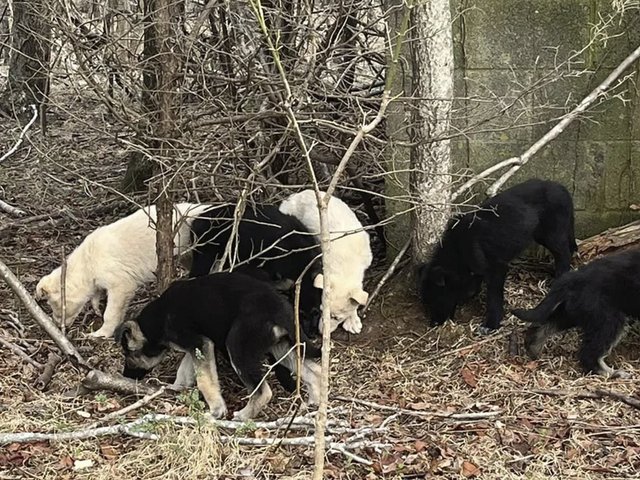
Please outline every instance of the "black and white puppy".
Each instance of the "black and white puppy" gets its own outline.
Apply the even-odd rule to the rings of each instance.
[[[454,316],[456,307],[478,293],[482,283],[486,283],[487,293],[487,310],[483,333],[499,328],[503,316],[504,288],[509,262],[521,254],[526,247],[534,241],[548,249],[554,257],[556,277],[569,270],[571,257],[576,248],[574,233],[574,212],[572,198],[565,187],[555,182],[532,179],[506,190],[482,203],[479,210],[455,217],[450,221],[439,245],[435,250],[430,262],[421,266],[419,273],[419,289],[423,303],[434,324],[441,324]]]
[[[292,307],[270,284],[236,272],[213,274],[172,283],[162,295],[145,306],[137,318],[126,322],[116,330],[116,341],[121,344],[125,355],[124,375],[133,378],[141,378],[160,362],[169,348],[185,352],[195,366],[196,382],[206,401],[213,416],[217,418],[225,416],[227,411],[219,386],[214,351],[215,347],[228,354],[231,365],[251,395],[246,406],[234,414],[234,418],[245,420],[255,417],[269,401],[272,395],[270,387],[264,379],[263,363],[270,354],[292,372],[296,372],[295,331]],[[309,392],[309,403],[314,404],[319,400],[320,366],[313,360],[320,357],[320,351],[309,342],[302,330],[300,334],[304,356],[302,364],[301,377]]]
[[[278,207],[270,205],[248,205],[238,223],[235,239],[231,242],[224,268],[228,268],[232,258],[235,265],[234,269],[249,267],[248,271],[253,276],[257,267],[262,270],[281,286],[288,284],[289,291],[296,280],[302,275],[300,294],[300,309],[303,326],[308,335],[317,331],[321,299],[321,289],[314,287],[315,277],[321,273],[320,250],[314,237],[296,217],[279,212]],[[234,205],[226,205],[212,208],[198,215],[191,225],[193,248],[193,261],[189,276],[196,277],[208,274],[215,262],[220,260],[224,257],[228,242],[233,232]]]
[[[519,309],[512,311],[518,318],[535,324],[528,329],[525,344],[531,357],[537,358],[540,354],[547,338],[555,333],[572,328],[579,328],[582,332],[582,343],[579,355],[581,365],[586,373],[596,373],[623,377],[628,375],[622,371],[616,371],[605,363],[605,358],[620,340],[629,319],[640,319],[640,248],[600,258],[574,271],[568,272],[555,281],[546,297],[538,306],[531,310]]]

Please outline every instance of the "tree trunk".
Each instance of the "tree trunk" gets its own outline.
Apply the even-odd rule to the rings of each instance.
[[[157,233],[156,248],[158,259],[157,279],[159,292],[165,291],[174,276],[173,250],[172,201],[172,171],[174,151],[173,141],[176,130],[175,126],[178,82],[178,75],[180,71],[180,58],[179,54],[181,33],[179,26],[182,11],[180,2],[173,0],[146,0],[145,5],[145,56],[143,101],[148,108],[149,120],[150,138],[147,142],[156,159],[154,170],[155,183],[154,188],[157,211]]]
[[[445,229],[450,214],[451,176],[451,156],[449,140],[437,140],[448,135],[453,94],[453,83],[454,63],[450,4],[449,0],[423,0],[415,5],[412,12],[412,55],[414,94],[417,103],[413,116],[413,139],[416,145],[411,152],[411,191],[418,204],[413,214],[413,259],[418,262],[425,260]]]
[[[13,15],[12,48],[7,87],[0,100],[1,108],[12,115],[21,114],[21,107],[32,104],[39,108],[44,104],[47,93],[51,44],[50,40],[51,34],[49,2],[45,0],[14,0],[13,5]],[[31,117],[31,110],[26,114]]]

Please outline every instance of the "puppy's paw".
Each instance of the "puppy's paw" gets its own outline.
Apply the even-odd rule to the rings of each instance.
[[[253,418],[253,414],[252,410],[247,407],[246,407],[241,410],[237,411],[233,413],[233,419],[238,421],[245,422],[250,420]]]
[[[610,378],[614,379],[618,378],[619,379],[630,379],[633,377],[631,373],[624,370],[616,370],[611,374]]]
[[[89,333],[88,337],[97,338],[112,338],[114,335],[115,329],[109,328],[110,327],[105,328],[104,326],[99,329],[93,332]]]
[[[345,321],[342,325],[344,330],[345,330],[350,333],[355,334],[359,334],[362,330],[362,324],[361,320],[357,317],[353,318],[350,318]]]
[[[497,332],[497,328],[493,328],[485,326],[480,326],[478,329],[478,333],[483,336],[486,336],[491,335]]]
[[[209,414],[215,419],[219,419],[224,418],[227,416],[228,411],[226,405],[223,400],[219,404],[210,406],[210,410]]]

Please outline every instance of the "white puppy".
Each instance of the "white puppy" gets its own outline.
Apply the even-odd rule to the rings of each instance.
[[[126,310],[138,287],[154,280],[157,266],[155,220],[156,222],[156,207],[151,205],[111,224],[98,228],[88,235],[84,240],[66,259],[65,305],[65,324],[71,325],[87,301],[91,300],[94,310],[99,314],[100,301],[103,291],[108,295],[101,328],[90,335],[97,337],[110,337],[123,320]],[[174,225],[179,224],[174,241],[176,254],[186,253],[190,244],[190,226],[193,218],[210,206],[182,203],[175,205],[173,219]],[[36,289],[36,298],[47,300],[57,321],[61,322],[62,312],[61,287],[61,266],[39,280]]]
[[[328,206],[328,227],[330,232],[331,244],[330,254],[323,259],[323,269],[329,274],[330,288],[331,332],[341,324],[346,331],[353,333],[361,333],[362,323],[357,312],[358,306],[366,303],[369,295],[363,289],[363,281],[365,272],[372,262],[372,256],[369,236],[349,206],[337,197],[331,197]],[[289,196],[280,206],[280,211],[298,218],[319,241],[320,225],[316,196],[314,190],[306,190]],[[318,288],[322,288],[323,276],[318,274],[313,283]]]

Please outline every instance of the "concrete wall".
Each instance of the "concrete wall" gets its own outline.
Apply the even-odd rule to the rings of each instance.
[[[478,172],[500,160],[520,154],[554,125],[553,119],[568,111],[602,81],[640,42],[640,12],[635,10],[608,32],[618,36],[606,42],[597,42],[576,57],[570,66],[555,67],[575,52],[583,49],[593,37],[592,27],[600,17],[611,13],[611,0],[453,0],[453,7],[459,15],[454,26],[456,69],[456,101],[453,124],[468,134],[453,141],[453,153],[459,167]],[[619,91],[626,101],[615,98],[605,100],[588,114],[588,118],[575,123],[540,153],[511,180],[511,185],[533,176],[561,181],[572,192],[576,207],[578,237],[589,235],[638,217],[628,206],[640,203],[640,67],[637,63],[628,73],[635,73],[634,81],[628,82]]]

